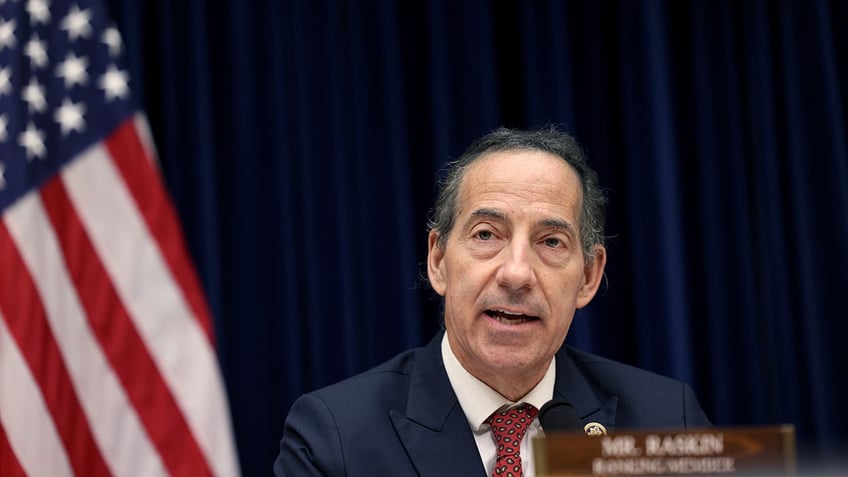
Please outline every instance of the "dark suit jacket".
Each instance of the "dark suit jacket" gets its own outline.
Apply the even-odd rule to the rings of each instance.
[[[289,413],[274,470],[277,476],[437,476],[486,477],[471,429],[453,391],[442,362],[440,346],[443,333],[439,333],[427,346],[405,352],[387,362],[360,375],[300,397],[293,405]],[[557,355],[554,397],[561,397],[572,403],[583,423],[599,422],[608,429],[638,427],[693,427],[710,425],[691,389],[687,385],[655,374],[580,351],[566,346]]]

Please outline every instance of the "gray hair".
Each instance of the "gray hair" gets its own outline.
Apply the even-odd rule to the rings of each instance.
[[[585,260],[589,264],[594,258],[594,247],[604,243],[604,205],[606,200],[598,182],[597,174],[586,162],[585,154],[575,138],[551,125],[540,129],[530,130],[515,130],[502,127],[478,139],[455,161],[448,163],[442,171],[439,183],[439,191],[432,217],[428,224],[428,230],[439,233],[438,246],[444,248],[447,238],[453,227],[458,211],[458,198],[460,185],[468,168],[486,153],[514,150],[534,150],[546,152],[562,159],[575,170],[582,184],[582,205],[579,220],[579,231]]]

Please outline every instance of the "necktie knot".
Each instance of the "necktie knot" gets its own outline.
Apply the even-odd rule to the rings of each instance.
[[[521,465],[520,445],[528,427],[535,418],[538,411],[533,405],[525,404],[518,407],[496,411],[488,418],[487,422],[490,426],[497,449],[496,463],[492,475],[496,476],[505,476],[512,475],[518,477],[523,477]]]

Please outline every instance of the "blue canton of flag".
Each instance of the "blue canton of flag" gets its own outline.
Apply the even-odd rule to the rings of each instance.
[[[119,32],[103,14],[103,10],[92,8],[84,2],[33,0],[24,1],[0,0],[0,113],[0,211],[31,188],[41,185],[68,161],[89,145],[102,139],[123,120],[131,116],[136,108],[131,99],[128,74],[121,61],[122,42]]]

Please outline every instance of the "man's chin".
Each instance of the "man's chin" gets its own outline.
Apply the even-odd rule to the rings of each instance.
[[[508,346],[490,346],[483,354],[486,368],[492,371],[505,375],[520,375],[531,374],[545,370],[549,364],[552,357],[547,357],[543,356],[539,353],[528,353],[527,348]]]

